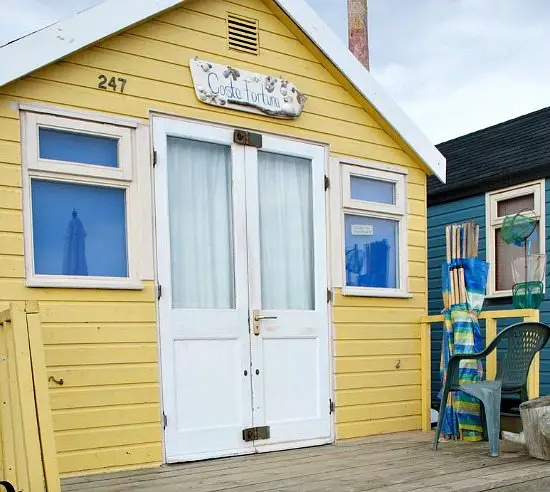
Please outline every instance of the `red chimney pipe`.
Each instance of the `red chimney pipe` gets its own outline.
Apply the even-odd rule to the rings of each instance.
[[[349,49],[368,70],[369,66],[368,26],[368,19],[367,0],[348,0],[348,22],[349,44]]]

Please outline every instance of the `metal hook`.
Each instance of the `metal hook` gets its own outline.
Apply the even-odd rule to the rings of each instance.
[[[64,383],[64,382],[63,378],[59,379],[57,379],[53,376],[51,376],[48,378],[48,382],[53,382],[58,385],[62,386]]]

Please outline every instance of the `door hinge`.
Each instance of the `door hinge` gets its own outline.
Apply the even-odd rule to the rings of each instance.
[[[330,179],[326,174],[324,177],[324,187],[327,191],[330,186]]]
[[[153,167],[156,167],[157,163],[157,151],[155,150],[153,150],[153,158],[152,163]]]
[[[161,300],[160,299],[162,295],[162,288],[161,284],[158,284],[157,287],[157,300]]]
[[[243,429],[242,434],[243,440],[247,442],[259,440],[265,440],[270,438],[270,426],[261,426],[259,427],[255,427]]]
[[[335,409],[335,404],[333,400],[331,399],[329,399],[329,410],[330,414],[334,413]]]
[[[329,289],[327,289],[327,303],[333,302],[332,301],[333,296],[332,295],[332,291]]]
[[[165,430],[167,426],[167,416],[163,411],[163,426]]]
[[[233,141],[238,144],[242,145],[255,147],[260,149],[262,146],[262,135],[255,133],[242,130],[234,130]]]

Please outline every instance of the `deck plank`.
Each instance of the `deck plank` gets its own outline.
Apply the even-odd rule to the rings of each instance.
[[[101,475],[68,478],[63,480],[63,492],[127,492],[139,490],[154,490],[160,492],[361,492],[380,490],[386,492],[433,491],[457,492],[490,491],[510,492],[520,485],[522,491],[550,490],[550,464],[532,459],[516,449],[504,450],[500,458],[490,458],[487,453],[487,443],[442,442],[439,452],[431,451],[431,434],[411,432],[340,442],[333,445],[287,451],[166,466],[155,469],[127,471]]]
[[[519,488],[522,492],[539,492],[546,491],[550,490],[550,478],[546,478],[542,479],[538,479],[526,481],[518,481],[513,484],[493,489],[496,492],[517,492]]]

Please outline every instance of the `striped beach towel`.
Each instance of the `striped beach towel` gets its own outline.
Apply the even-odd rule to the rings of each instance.
[[[483,341],[479,324],[478,316],[483,304],[489,264],[476,258],[454,260],[443,265],[442,275],[444,292],[450,290],[449,281],[449,270],[459,264],[464,270],[466,289],[466,302],[452,305],[444,311],[444,325],[440,366],[440,374],[443,385],[446,377],[446,370],[449,358],[453,355],[480,352],[483,348]],[[461,391],[450,394],[442,426],[442,435],[448,439],[461,439],[469,441],[480,441],[483,437],[483,430],[480,415],[480,401],[476,398]],[[483,369],[481,361],[464,361],[460,363],[459,378],[459,384],[465,384],[483,380]]]

